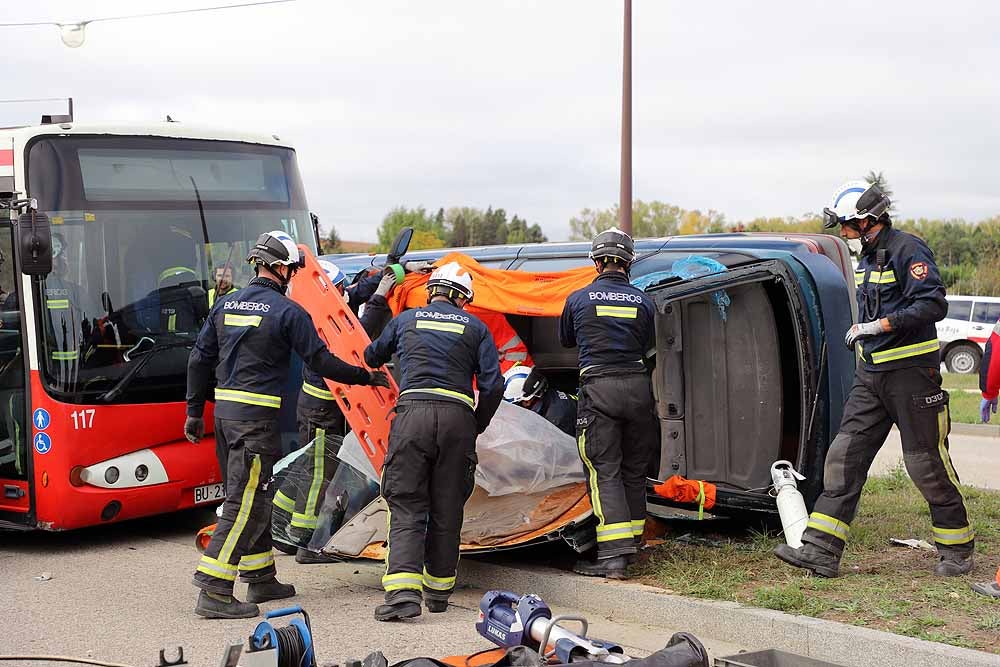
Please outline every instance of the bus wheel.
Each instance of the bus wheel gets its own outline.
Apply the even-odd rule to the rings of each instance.
[[[981,357],[981,353],[978,346],[966,344],[958,344],[949,349],[945,357],[945,363],[946,367],[949,372],[967,374],[977,372]]]
[[[204,553],[214,533],[214,530],[217,524],[213,524],[201,529],[196,536],[195,541],[195,545],[199,552]]]

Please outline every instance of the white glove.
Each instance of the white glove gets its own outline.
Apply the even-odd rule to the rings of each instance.
[[[386,297],[396,283],[396,278],[394,274],[388,271],[382,278],[375,292],[375,294]]]
[[[853,351],[856,343],[859,339],[874,336],[883,333],[882,323],[879,319],[875,321],[853,325],[847,332],[845,338],[845,344],[848,349]]]
[[[405,272],[416,273],[429,273],[434,269],[433,264],[429,262],[420,260],[422,261],[409,261],[403,264]]]

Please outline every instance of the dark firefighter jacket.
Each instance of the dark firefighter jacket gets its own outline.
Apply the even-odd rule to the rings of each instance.
[[[860,258],[855,274],[860,323],[887,317],[893,331],[860,340],[861,362],[868,371],[882,371],[911,367],[939,368],[940,362],[939,343],[935,323],[945,317],[947,310],[944,287],[932,253],[922,239],[887,226]]]
[[[188,365],[187,415],[201,417],[207,396],[210,376],[214,369],[217,383],[215,417],[238,420],[276,419],[281,403],[281,391],[287,379],[291,352],[295,351],[307,365],[324,377],[350,384],[366,384],[370,375],[366,369],[347,364],[330,353],[318,335],[308,314],[301,306],[287,298],[273,281],[256,277],[248,286],[217,301],[200,332]]]
[[[560,319],[560,339],[563,347],[579,347],[579,362],[581,377],[587,373],[607,369],[619,371],[644,369],[643,361],[652,350],[654,343],[654,306],[645,293],[630,284],[626,275],[619,272],[606,272],[601,274],[588,286],[574,292],[568,297]]]
[[[405,311],[390,322],[379,337],[365,349],[365,363],[374,368],[380,367],[397,352],[400,362],[400,397],[456,401],[475,410],[478,432],[485,430],[502,400],[503,385],[495,343],[488,329],[479,319],[448,302],[438,301],[426,306]],[[479,393],[478,406],[474,407],[472,380],[475,375]]]

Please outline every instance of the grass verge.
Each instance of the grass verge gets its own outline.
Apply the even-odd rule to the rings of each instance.
[[[635,571],[642,581],[681,595],[723,600],[848,623],[949,644],[1000,653],[1000,602],[971,592],[969,582],[991,580],[1000,561],[1000,492],[967,487],[963,488],[977,534],[977,560],[972,575],[947,579],[932,575],[937,553],[889,545],[890,538],[931,540],[929,512],[926,503],[901,468],[884,477],[872,478],[866,485],[839,578],[830,580],[811,576],[780,562],[770,551],[781,541],[778,535],[720,522],[670,522],[665,544],[646,550]]]
[[[981,423],[979,408],[981,396],[979,392],[979,379],[978,374],[943,373],[943,387],[950,392],[950,403],[952,422],[975,424]]]

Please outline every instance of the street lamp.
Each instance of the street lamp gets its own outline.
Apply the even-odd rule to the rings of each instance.
[[[82,46],[85,40],[85,29],[88,22],[84,22],[69,24],[57,24],[60,30],[61,41],[68,47],[75,48]]]
[[[619,206],[620,228],[628,234],[632,236],[632,94],[632,69],[631,28],[632,4],[631,0],[624,0],[623,68],[622,87],[621,153],[620,164],[620,202]]]

